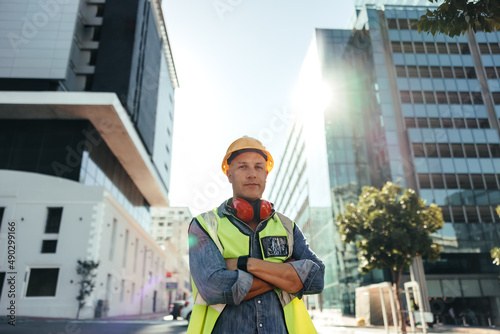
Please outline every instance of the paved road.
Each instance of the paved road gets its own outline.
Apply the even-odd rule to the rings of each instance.
[[[0,322],[0,334],[7,334],[102,334],[185,334],[187,329],[187,321],[183,320],[172,320],[167,318],[167,320],[87,320],[80,321],[74,320],[31,320],[24,319],[17,322],[15,326],[9,326],[5,320]],[[386,333],[383,328],[363,328],[336,326],[335,327],[324,324],[319,321],[314,322],[319,334],[379,334]],[[452,331],[440,330],[438,334],[448,334],[457,333],[457,331]],[[484,333],[484,331],[468,331],[465,327],[463,333]],[[393,334],[395,330],[391,329],[390,333]],[[437,332],[430,330],[432,334]]]
[[[163,321],[148,321],[134,320],[112,321],[78,321],[74,320],[66,321],[36,321],[31,320],[27,321],[20,321],[14,326],[8,325],[4,320],[0,325],[0,333],[5,334],[94,334],[96,333],[115,334],[177,334],[186,333],[187,325],[187,321],[182,320],[178,321],[171,320]]]

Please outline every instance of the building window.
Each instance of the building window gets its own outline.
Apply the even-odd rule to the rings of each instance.
[[[453,214],[454,221],[455,223],[460,222],[465,222],[465,217],[462,206],[455,206],[450,208]]]
[[[414,42],[414,46],[416,54],[417,53],[423,54],[425,53],[424,44],[425,43],[419,42]]]
[[[469,92],[459,92],[461,101],[461,104],[472,104],[472,100],[470,96]]]
[[[464,78],[466,77],[465,74],[464,68],[460,67],[453,67],[454,74],[455,78]]]
[[[433,91],[424,91],[423,94],[424,92],[425,103],[428,104],[435,104],[436,102],[435,96]]]
[[[402,42],[403,46],[403,52],[406,53],[414,53],[413,47],[411,42]]]
[[[429,175],[425,174],[418,174],[419,183],[420,185],[420,189],[429,188],[431,188],[430,180]]]
[[[457,92],[447,92],[449,103],[450,104],[460,104],[459,96]]]
[[[110,246],[109,260],[112,261],[113,261],[114,255],[114,251],[116,238],[117,228],[117,220],[115,219],[113,219],[111,235]]]
[[[474,189],[485,189],[485,187],[483,182],[482,175],[480,174],[471,174],[472,186],[473,184]]]
[[[405,122],[407,130],[409,128],[414,128],[416,127],[416,123],[414,118],[405,118]]]
[[[401,53],[402,51],[401,43],[398,41],[394,41],[396,42],[391,42],[392,50],[393,53]]]
[[[442,211],[443,219],[446,222],[452,222],[451,217],[449,209],[446,205],[445,207],[440,207]]]
[[[388,29],[396,29],[397,31],[398,27],[397,24],[397,20],[395,19],[387,19],[388,25]]]
[[[396,66],[396,69],[397,77],[405,77],[407,76],[405,68],[405,66]]]
[[[425,144],[426,151],[427,153],[427,157],[438,157],[438,153],[437,149],[436,144],[432,143],[429,143]]]
[[[461,54],[470,54],[470,51],[468,43],[459,43]]]
[[[437,53],[435,45],[433,42],[426,42],[425,44],[427,51],[428,54],[432,54]]]
[[[410,92],[408,91],[400,91],[401,103],[411,103],[410,94]]]
[[[398,21],[400,29],[400,30],[407,29],[409,28],[407,19],[399,19]]]
[[[467,158],[477,158],[477,155],[476,150],[474,144],[464,144],[465,153]]]
[[[447,51],[446,43],[437,43],[437,49],[439,54],[448,54],[448,49]]]
[[[433,188],[438,189],[444,189],[444,183],[442,174],[431,174],[433,184]]]
[[[430,69],[431,75],[432,73],[432,78],[442,78],[441,70],[440,67],[436,66],[431,66]]]
[[[456,175],[454,174],[444,174],[446,185],[447,188],[450,189],[456,189],[458,188],[458,184],[456,179]]]
[[[30,270],[30,271],[26,297],[54,297],[56,294],[57,281],[58,281],[59,268],[34,268]]]
[[[427,66],[418,66],[419,71],[420,73],[420,77],[425,78],[429,78],[431,77],[429,67]]]
[[[489,51],[488,43],[478,43],[479,49],[481,54],[490,54],[490,49]]]
[[[460,189],[470,189],[472,188],[468,174],[457,174],[459,185]]]
[[[57,244],[57,240],[43,240],[42,242],[42,246],[41,253],[56,253]]]
[[[449,42],[448,47],[450,54],[459,54],[459,52],[458,45],[455,43],[450,43]]]
[[[485,67],[485,69],[486,75],[488,79],[497,79],[497,75],[494,67]]]
[[[440,156],[443,158],[451,157],[451,151],[448,144],[446,143],[442,144],[438,144],[439,152],[440,152]]]
[[[428,123],[427,118],[417,118],[417,124],[418,128],[428,128]]]
[[[4,207],[0,207],[0,232],[1,230],[1,229],[3,218],[4,213],[5,209]],[[1,294],[1,290],[0,292]]]
[[[500,144],[489,144],[490,149],[491,153],[491,156],[494,158],[500,158]]]
[[[412,91],[413,103],[423,103],[422,91]]]
[[[60,226],[63,208],[59,207],[60,208],[48,208],[47,220],[46,221],[45,233],[59,233]]]
[[[466,70],[466,75],[468,79],[475,79],[477,78],[474,67],[467,67]]]

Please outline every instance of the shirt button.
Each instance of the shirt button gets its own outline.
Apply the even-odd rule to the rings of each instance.
[[[259,327],[263,327],[263,326],[262,322],[260,325],[259,323]]]
[[[259,303],[257,304],[261,304],[261,300],[256,301]]]

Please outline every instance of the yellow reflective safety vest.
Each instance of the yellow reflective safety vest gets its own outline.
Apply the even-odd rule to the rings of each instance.
[[[224,258],[236,258],[249,255],[250,237],[241,233],[237,227],[233,225],[227,217],[220,217],[217,212],[218,208],[195,217],[202,227],[209,234]],[[268,221],[266,226],[259,234],[261,250],[264,260],[279,263],[285,262],[293,253],[293,231],[294,223],[283,215],[276,213]],[[280,289],[275,289],[283,309],[286,326],[289,334],[318,334],[302,300]],[[194,306],[186,334],[210,334],[226,304],[207,305],[199,293],[192,279]],[[265,254],[273,253],[273,249],[283,245],[266,244],[266,237],[287,237],[288,248],[286,252],[282,250],[275,253],[280,254],[288,253],[288,256],[266,257]]]

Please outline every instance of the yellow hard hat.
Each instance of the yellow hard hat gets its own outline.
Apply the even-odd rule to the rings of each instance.
[[[228,158],[230,157],[232,153],[240,150],[249,149],[253,149],[261,151],[266,157],[267,162],[266,165],[266,171],[269,173],[272,169],[274,165],[274,161],[270,153],[266,149],[264,145],[258,140],[247,136],[242,137],[236,140],[231,144],[227,150],[226,154],[224,157],[222,164],[222,170],[227,176],[227,171],[229,168]]]

